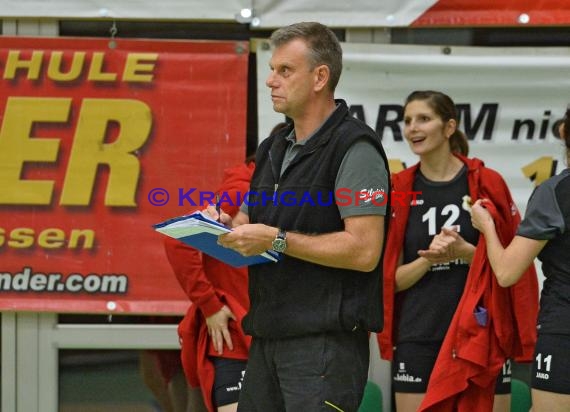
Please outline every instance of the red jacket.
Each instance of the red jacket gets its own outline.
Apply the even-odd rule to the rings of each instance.
[[[517,284],[505,289],[499,286],[488,262],[484,239],[480,236],[467,278],[465,289],[443,343],[431,376],[421,410],[432,410],[487,411],[491,409],[495,380],[504,361],[509,357],[520,361],[531,361],[536,340],[536,322],[538,310],[538,284],[534,266],[530,267]],[[390,360],[393,356],[395,274],[400,253],[403,247],[405,230],[412,198],[411,191],[418,164],[393,176],[393,191],[407,194],[400,203],[395,195],[384,261],[384,331],[377,336],[382,357]],[[485,167],[482,161],[458,156],[468,166],[468,180],[471,199],[489,198],[496,207],[496,226],[503,244],[508,244],[516,232],[520,217],[505,183],[498,173]],[[476,323],[473,311],[477,305],[484,306],[488,312],[488,327],[482,327]]]
[[[192,303],[178,328],[178,332],[182,346],[181,355],[182,363],[186,378],[191,386],[200,386],[206,406],[210,412],[215,410],[212,400],[212,392],[214,380],[214,367],[208,356],[221,356],[214,351],[212,342],[209,338],[205,318],[219,311],[225,303],[237,317],[237,321],[230,321],[229,327],[234,349],[230,352],[225,345],[222,357],[236,359],[247,359],[251,338],[245,335],[241,327],[241,321],[249,307],[247,280],[247,268],[234,268],[196,250],[175,239],[167,237],[165,241],[166,254],[180,284]],[[225,170],[225,178],[219,192],[235,200],[239,192],[241,199],[249,188],[249,184],[254,168],[254,164],[243,165]],[[222,204],[222,210],[232,215],[236,214],[239,206],[237,202],[231,205],[227,203]]]

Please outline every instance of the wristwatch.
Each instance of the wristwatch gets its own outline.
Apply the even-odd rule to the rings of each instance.
[[[285,230],[281,229],[278,229],[278,233],[276,237],[272,242],[272,249],[277,252],[282,253],[286,250],[287,245],[286,238],[286,234]]]

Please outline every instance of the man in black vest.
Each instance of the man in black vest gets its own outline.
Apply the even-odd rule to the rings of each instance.
[[[244,331],[254,337],[238,405],[238,411],[278,412],[283,411],[356,411],[361,401],[368,374],[369,358],[368,332],[382,330],[382,258],[390,189],[388,163],[379,138],[373,130],[350,115],[346,102],[334,99],[334,91],[342,71],[342,49],[334,33],[324,25],[317,23],[299,23],[276,30],[271,37],[273,51],[266,85],[270,88],[274,110],[287,116],[291,121],[288,127],[280,129],[262,142],[256,153],[256,168],[251,184],[249,197],[233,221],[223,212],[220,219],[235,230],[219,239],[220,244],[248,256],[272,249],[282,254],[280,262],[249,266],[249,294],[251,307],[243,322]]]

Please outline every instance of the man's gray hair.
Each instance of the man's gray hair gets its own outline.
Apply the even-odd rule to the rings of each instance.
[[[309,49],[309,62],[312,69],[322,64],[327,65],[330,71],[330,77],[328,87],[333,93],[339,81],[342,70],[342,49],[339,41],[333,31],[323,24],[316,22],[301,22],[280,28],[271,34],[270,41],[274,47],[278,47],[296,39],[300,39],[305,41]]]

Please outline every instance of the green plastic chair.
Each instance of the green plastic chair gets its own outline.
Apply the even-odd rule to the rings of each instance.
[[[368,381],[366,384],[362,401],[359,407],[358,412],[383,412],[383,398],[381,388],[377,384],[372,381]]]
[[[511,412],[528,412],[532,405],[531,396],[531,392],[529,387],[524,381],[517,379],[512,379],[511,384]]]

